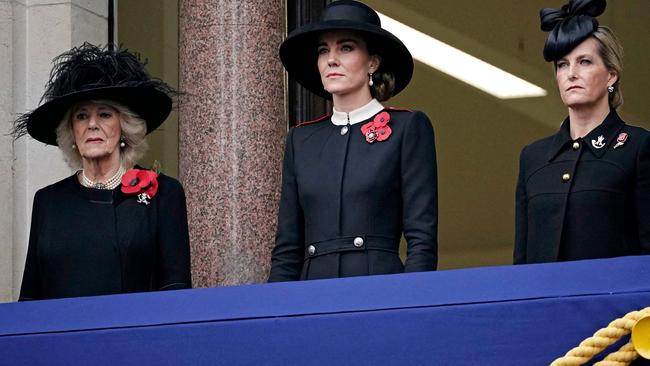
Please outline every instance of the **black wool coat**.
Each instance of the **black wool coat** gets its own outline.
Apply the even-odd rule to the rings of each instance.
[[[514,253],[514,264],[602,258],[650,253],[650,133],[642,128],[626,125],[613,109],[603,122],[585,137],[572,140],[569,133],[569,119],[565,120],[557,134],[528,145],[521,152],[519,177],[516,194],[516,227]]]
[[[272,265],[269,281],[329,278],[433,270],[437,267],[437,178],[434,136],[431,123],[424,113],[404,110],[385,109],[389,114],[392,133],[387,140],[368,143],[360,128],[370,120],[351,125],[347,133],[341,134],[342,127],[334,125],[329,116],[291,129],[287,137],[276,244],[272,254]],[[402,263],[399,257],[398,248],[403,233],[408,245],[406,262]]]
[[[46,299],[187,288],[191,288],[190,257],[185,196],[182,186],[174,179],[160,174],[158,178],[159,187],[156,195],[149,200],[149,204],[139,203],[136,196],[122,193],[119,186],[113,190],[102,190],[83,187],[75,175],[39,190],[34,197],[28,252],[19,300]]]

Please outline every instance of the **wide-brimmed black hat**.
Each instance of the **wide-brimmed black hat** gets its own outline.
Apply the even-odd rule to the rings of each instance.
[[[112,50],[85,43],[81,46],[76,47],[55,58],[52,71],[39,107],[22,115],[14,121],[13,134],[15,139],[27,133],[37,140],[52,145],[57,145],[55,131],[69,109],[76,103],[92,100],[110,100],[125,105],[146,122],[148,134],[164,122],[172,108],[172,97],[178,93],[163,81],[151,77],[145,69],[145,63],[140,61],[138,56],[126,50]]]
[[[568,54],[572,50],[597,30],[599,25],[596,17],[602,14],[606,7],[606,0],[571,0],[559,9],[551,8],[547,8],[540,10],[541,29],[546,32],[550,32],[545,43],[543,54],[546,61],[556,61]]]
[[[393,73],[395,80],[395,88],[393,94],[397,94],[407,86],[411,79],[413,71],[413,60],[411,54],[403,43],[391,33],[382,28],[379,16],[373,9],[362,3],[351,0],[339,0],[328,5],[324,10],[320,21],[308,24],[291,32],[280,46],[280,58],[285,68],[291,76],[303,86],[312,92],[327,99],[332,99],[331,94],[324,90],[317,64],[318,53],[317,52],[319,36],[323,31],[338,30],[348,30],[360,32],[365,41],[369,43],[370,48],[381,57],[381,63],[377,72],[387,71]]]

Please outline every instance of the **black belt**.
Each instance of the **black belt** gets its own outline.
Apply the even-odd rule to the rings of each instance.
[[[312,243],[305,248],[305,260],[322,255],[340,252],[353,251],[376,250],[398,253],[399,243],[399,239],[395,239],[391,238],[374,236],[349,236]]]

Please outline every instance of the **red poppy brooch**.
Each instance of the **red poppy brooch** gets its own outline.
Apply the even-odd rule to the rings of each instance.
[[[122,176],[122,184],[121,191],[126,194],[131,195],[137,195],[138,201],[136,202],[148,205],[150,200],[156,195],[158,187],[157,176],[159,175],[155,172],[150,170],[130,169]]]
[[[375,116],[373,120],[365,124],[361,127],[361,131],[365,138],[368,143],[373,143],[376,141],[384,141],[388,139],[392,132],[391,128],[387,125],[390,120],[390,115],[386,112],[381,112]]]

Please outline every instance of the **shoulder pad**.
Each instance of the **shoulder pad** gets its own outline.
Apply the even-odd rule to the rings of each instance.
[[[413,110],[403,108],[389,107],[385,107],[384,109],[388,111],[394,111],[409,112],[413,112]]]
[[[317,123],[322,121],[326,119],[331,115],[328,114],[326,115],[325,115],[313,120],[301,122],[296,125],[295,127],[300,127],[308,125]]]

